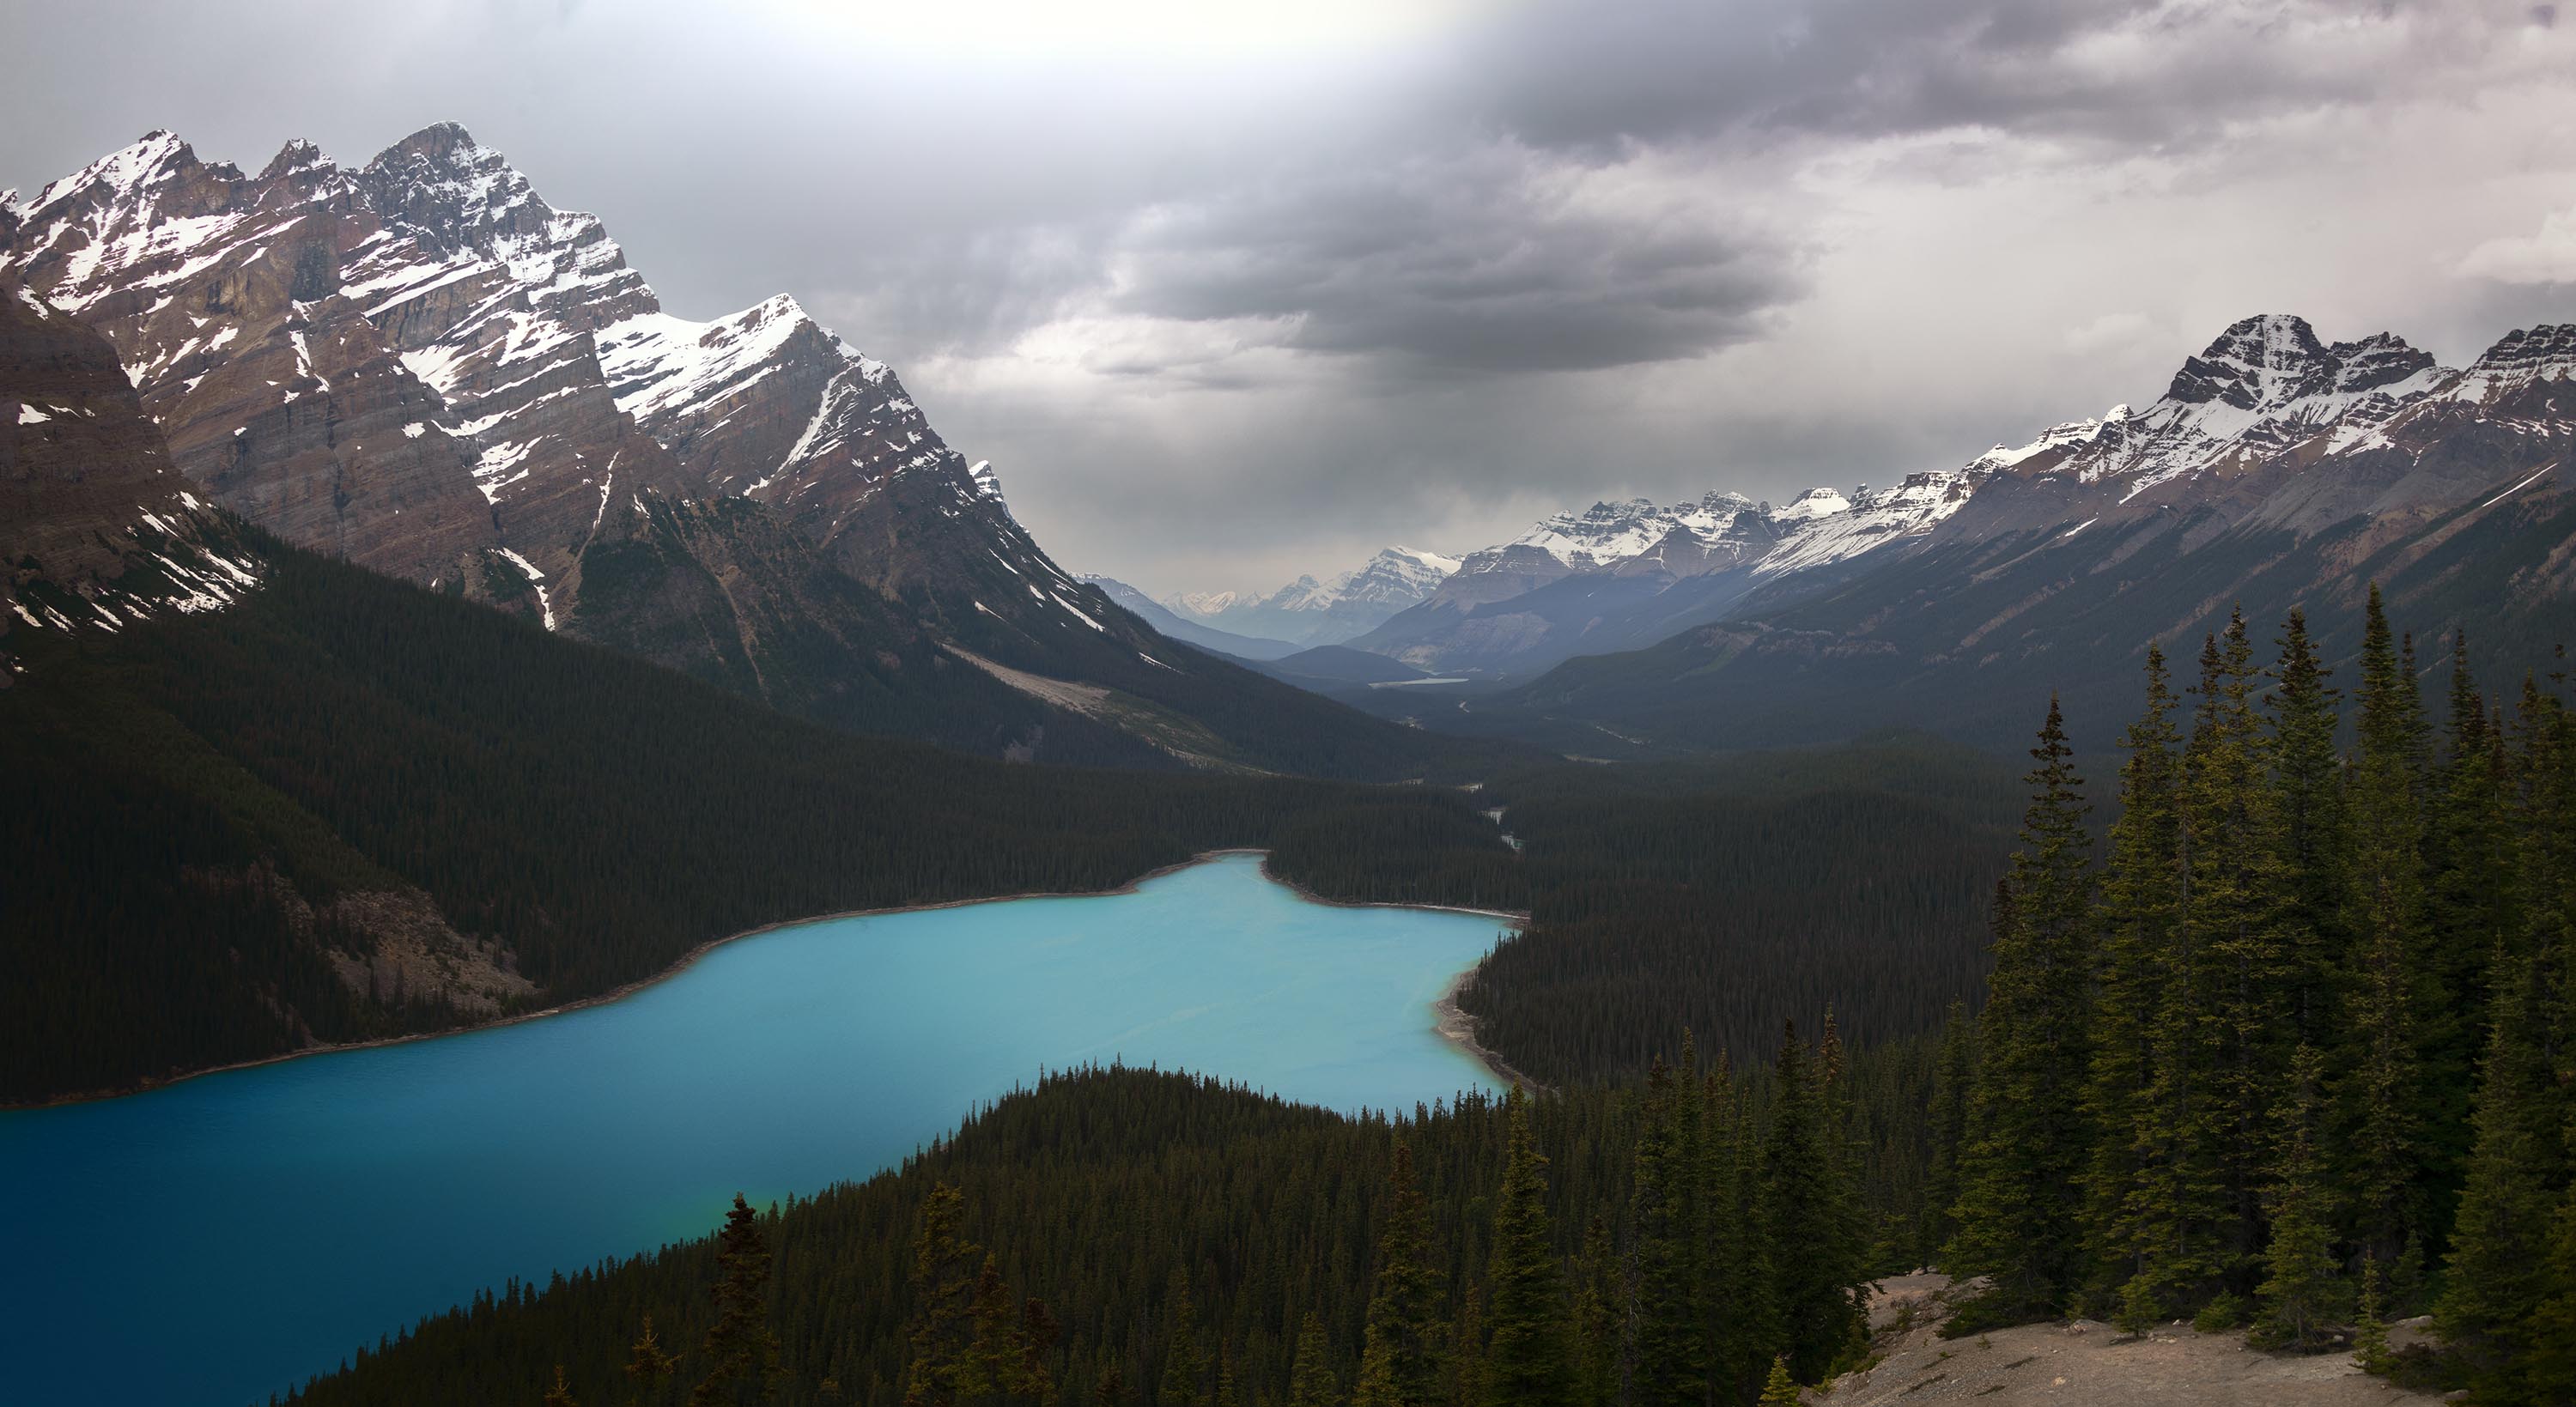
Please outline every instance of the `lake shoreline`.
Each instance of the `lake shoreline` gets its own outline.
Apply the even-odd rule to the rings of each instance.
[[[777,921],[701,942],[657,973],[587,997],[442,1030],[340,1043],[321,1043],[268,1056],[199,1069],[115,1089],[63,1095],[37,1101],[0,1103],[0,1113],[103,1102],[147,1093],[200,1078],[311,1057],[457,1037],[566,1014],[619,1001],[683,974],[709,953],[728,944],[792,928],[851,919],[935,911],[1031,899],[1082,899],[1132,894],[1150,882],[1214,860],[1237,855],[1260,855],[1262,878],[1287,889],[1306,902],[1333,907],[1400,908],[1475,915],[1526,924],[1528,914],[1444,905],[1331,899],[1271,873],[1268,851],[1257,847],[1228,847],[1199,852],[1186,860],[1155,868],[1114,888],[1070,892],[1040,891],[834,912]],[[1435,1008],[1435,1030],[1506,1083],[1526,1080],[1472,1039],[1473,1018],[1455,1012],[1467,1034],[1452,1034],[1450,1000],[1476,969],[1473,963],[1456,977]]]

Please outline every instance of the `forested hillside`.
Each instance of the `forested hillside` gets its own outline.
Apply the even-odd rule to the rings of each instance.
[[[1952,1003],[1975,995],[1986,971],[1987,917],[2019,804],[2012,768],[1995,758],[1921,735],[1896,734],[1840,749],[1748,754],[1648,767],[1562,766],[1505,770],[1477,799],[1503,809],[1502,825],[1524,843],[1532,925],[1502,944],[1459,998],[1483,1042],[1543,1082],[1629,1077],[1690,1032],[1742,1062],[1761,1058],[1782,1020],[1831,1007],[1856,1041],[1879,1042],[1934,1030]]]
[[[763,1365],[776,1403],[1288,1404],[1474,1402],[1500,1406],[1754,1400],[1779,1359],[1808,1380],[1857,1355],[1863,1302],[1853,1282],[1917,1251],[1911,1242],[1873,1243],[1871,1228],[1896,1224],[1850,1130],[1871,1110],[1923,1107],[1919,1067],[1848,1059],[1830,1033],[1819,1046],[1791,1038],[1759,1078],[1661,1068],[1647,1085],[1501,1100],[1477,1094],[1389,1119],[1345,1117],[1182,1076],[1118,1069],[1075,1072],[1001,1101],[901,1169],[756,1217],[742,1212],[715,1238],[501,1293],[422,1324],[292,1398],[298,1403],[537,1402],[560,1377],[570,1401],[749,1401]]]
[[[594,994],[659,973],[697,944],[764,923],[841,911],[1015,893],[1108,889],[1207,849],[1385,826],[1404,837],[1350,852],[1410,857],[1367,874],[1292,844],[1289,874],[1330,897],[1464,900],[1522,908],[1514,858],[1457,792],[1264,778],[1084,771],[1005,764],[820,728],[611,651],[562,639],[501,615],[262,540],[274,573],[234,608],[75,637],[29,632],[24,675],[0,694],[0,833],[14,875],[0,904],[0,1100],[101,1091],[309,1045],[438,1028]]]

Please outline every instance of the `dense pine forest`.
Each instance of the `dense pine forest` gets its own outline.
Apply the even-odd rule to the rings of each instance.
[[[1751,754],[1643,767],[1503,768],[1479,797],[1523,843],[1532,924],[1499,947],[1460,1001],[1478,1020],[1479,1039],[1540,1081],[1630,1079],[1692,1031],[1739,1062],[1765,1059],[1781,1023],[1833,1006],[1854,1041],[1875,1044],[1937,1029],[1949,1004],[1978,991],[1987,968],[1986,916],[2011,843],[2020,786],[2010,765],[1962,746],[1915,734],[1870,738],[1845,748]]]
[[[488,1297],[416,1327],[292,1398],[308,1403],[540,1402],[562,1374],[562,1402],[1170,1404],[1529,1404],[1754,1401],[1778,1364],[1809,1380],[1861,1353],[1862,1276],[1915,1250],[1872,1243],[1866,1229],[1896,1221],[1872,1200],[1855,1107],[1921,1103],[1904,1067],[1851,1061],[1829,1031],[1820,1042],[1785,1038],[1775,1067],[1740,1077],[1683,1063],[1636,1087],[1499,1099],[1477,1093],[1394,1117],[1349,1118],[1187,1076],[1122,1069],[1077,1071],[1001,1100],[899,1170],[762,1213],[738,1210],[721,1236]]]
[[[488,1297],[382,1343],[295,1400],[1217,1404],[1770,1404],[1861,1359],[1866,1279],[1929,1261],[1983,1286],[1949,1332],[2087,1314],[2132,1331],[2180,1316],[2277,1352],[2354,1351],[2367,1369],[2499,1405],[2576,1403],[2576,1054],[2576,719],[2549,680],[2490,702],[2455,639],[2428,670],[2373,599],[2348,702],[2293,613],[2266,668],[2243,618],[2204,643],[2187,693],[2151,648],[2106,830],[2054,704],[2038,737],[2018,847],[1992,897],[1992,979],[1981,1011],[1957,1003],[1938,1032],[1850,1050],[1830,1015],[1813,1041],[1788,1030],[1765,1065],[1657,1061],[1629,1078],[1354,1120],[1175,1075],[1085,1070],[1004,1099],[898,1170],[766,1213],[739,1205],[719,1237]],[[2429,1311],[2441,1348],[2389,1352],[2388,1321]],[[2418,676],[2448,675],[2447,717],[2427,716]]]
[[[2480,693],[2463,640],[2446,641],[2447,710],[2437,724],[2423,707],[2417,645],[2394,636],[2374,590],[2348,712],[2298,613],[2287,618],[2266,670],[2242,615],[2202,645],[2188,701],[2177,697],[2161,654],[2146,659],[2146,707],[2123,735],[2116,818],[2098,858],[2086,822],[2087,794],[2054,706],[2040,737],[2023,847],[1997,897],[1995,975],[1974,1039],[1979,1061],[1956,1159],[1949,1267],[1992,1277],[1993,1290],[1961,1326],[2082,1311],[2131,1327],[2182,1315],[2207,1325],[2251,1324],[2258,1344],[2313,1348],[2357,1332],[2367,1359],[2496,1404],[2576,1401],[2576,1197],[2569,1189],[2576,1069],[2576,722],[2552,681],[2525,678],[2502,699]],[[2382,1322],[2430,1310],[2448,1355],[2388,1364]]]

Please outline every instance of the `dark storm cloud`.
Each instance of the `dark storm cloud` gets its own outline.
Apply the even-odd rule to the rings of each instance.
[[[1542,0],[1503,11],[1465,52],[1457,82],[1478,115],[1534,143],[1591,146],[1703,136],[1728,131],[1873,137],[1973,126],[2128,144],[2214,141],[2231,121],[2288,108],[2371,100],[2477,61],[2501,32],[2555,18],[2434,0],[2287,0],[2283,3],[2151,0],[1652,0],[1609,6],[1573,0]],[[2372,35],[2407,39],[2403,64],[2351,60],[2397,57],[2369,52]],[[2320,51],[2318,40],[2353,49]]]
[[[1584,171],[1547,169],[1522,149],[1498,147],[1441,162],[1420,161],[1257,188],[1162,212],[1145,222],[1125,250],[1134,281],[1113,297],[1118,310],[1181,320],[1279,319],[1282,345],[1309,352],[1386,355],[1403,371],[1438,376],[1608,368],[1694,356],[1756,334],[1766,312],[1796,296],[1795,258],[1770,237],[1715,223],[1704,207],[1588,194]]]
[[[2159,390],[2176,359],[2246,312],[2290,303],[2340,334],[2426,330],[2456,360],[2563,286],[2534,281],[2576,183],[2564,146],[2568,27],[2528,0],[1541,0],[1431,8],[1408,29],[1359,18],[1347,43],[1155,49],[1169,29],[1295,21],[1340,1],[1179,9],[1094,0],[1041,43],[992,3],[415,0],[395,7],[300,0],[0,0],[0,185],[30,189],[162,125],[251,170],[295,136],[353,163],[433,121],[456,120],[511,157],[559,208],[595,210],[675,313],[712,317],[784,290],[899,370],[951,440],[1000,462],[1014,505],[1066,560],[1175,586],[1256,586],[1343,564],[1376,536],[1471,549],[1535,511],[1633,493],[1786,492],[1957,463],[1989,443]]]

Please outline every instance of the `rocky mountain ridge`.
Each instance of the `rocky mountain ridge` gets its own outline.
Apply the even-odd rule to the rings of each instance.
[[[2320,463],[2357,464],[2409,424],[2429,425],[2437,407],[2497,395],[2551,360],[2548,333],[2515,335],[2466,372],[2451,370],[2389,332],[2329,345],[2301,318],[2273,313],[2236,322],[2180,367],[2157,402],[2057,425],[2021,445],[2000,444],[1958,468],[1913,472],[1889,489],[1812,489],[1782,508],[1719,492],[1688,504],[1604,503],[1543,521],[1515,540],[1477,553],[1427,603],[1352,644],[1426,667],[1524,676],[1568,658],[1642,648],[1690,626],[1821,592],[1913,553],[2052,525],[2070,534],[2174,511],[2212,513],[2215,525],[2262,520],[2303,534],[2413,504],[2453,502],[2470,487],[2401,474],[2384,483],[2385,464],[2353,474],[2311,473]]]
[[[2473,625],[2490,662],[2510,671],[2555,668],[2556,647],[2576,635],[2576,502],[2563,467],[2576,432],[2576,328],[2547,326],[2508,333],[2465,369],[2448,369],[2389,334],[2328,345],[2301,319],[2275,315],[2239,321],[2181,369],[2154,405],[2057,427],[2027,446],[1990,451],[1962,471],[1965,500],[1922,534],[1821,567],[1779,572],[1645,648],[1567,661],[1525,687],[1477,704],[1489,726],[1572,737],[1754,742],[1831,736],[1902,720],[1999,742],[2019,733],[2034,678],[2063,690],[2070,714],[2127,715],[2138,656],[2150,639],[2179,655],[2239,605],[2266,628],[2295,605],[2330,644],[2348,649],[2368,583],[2386,587],[2391,613],[2442,639]]]
[[[1390,753],[1385,725],[1315,714],[1272,682],[1170,647],[1055,564],[1012,517],[990,465],[970,462],[941,439],[890,368],[829,332],[785,295],[704,323],[669,314],[594,215],[554,209],[510,162],[451,123],[418,131],[354,169],[292,142],[255,175],[203,161],[176,135],[160,131],[0,209],[0,276],[73,315],[111,342],[182,473],[209,500],[294,542],[494,605],[849,728],[920,736],[981,752],[1089,761],[1276,762],[1283,731],[1356,727],[1372,736],[1341,751],[1352,760]],[[1193,725],[1194,709],[1235,719],[1212,734]]]

